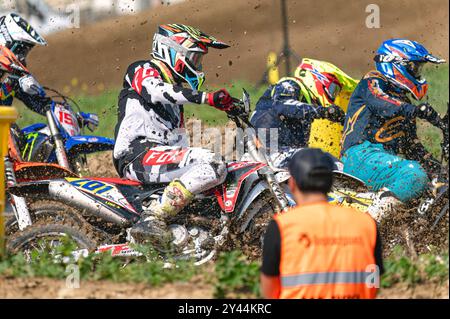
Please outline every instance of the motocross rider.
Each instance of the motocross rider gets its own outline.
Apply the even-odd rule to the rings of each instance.
[[[31,110],[39,114],[44,115],[51,101],[41,86],[26,68],[26,58],[28,54],[35,45],[47,45],[46,41],[34,30],[32,26],[17,14],[13,13],[0,17],[0,46],[6,47],[9,52],[5,50],[1,50],[2,58],[7,59],[13,68],[8,68],[8,72],[0,70],[0,106],[11,106],[15,96],[21,101]],[[21,149],[25,139],[19,127],[15,123],[11,125],[11,131]],[[12,63],[15,59],[22,65],[15,65],[18,63]]]
[[[118,102],[119,110],[115,134],[114,163],[120,176],[145,183],[169,183],[159,201],[154,201],[150,207],[150,212],[142,217],[132,228],[130,233],[135,240],[152,242],[158,246],[165,245],[170,241],[171,235],[167,227],[167,218],[178,213],[198,194],[222,183],[227,175],[226,166],[221,157],[206,149],[187,147],[185,135],[181,129],[183,125],[183,105],[189,103],[209,105],[223,111],[229,111],[234,107],[233,100],[229,93],[224,89],[211,93],[199,91],[205,78],[202,68],[202,58],[208,51],[208,47],[221,49],[229,46],[193,27],[179,24],[160,25],[153,38],[151,59],[134,62],[128,68]],[[183,87],[183,82],[187,82],[190,88]]]
[[[436,64],[444,63],[445,61],[429,53],[426,48],[417,42],[405,39],[391,39],[382,43],[375,56],[376,71],[369,71],[359,83],[351,97],[343,131],[341,159],[344,165],[344,171],[361,179],[378,194],[368,211],[378,222],[402,202],[406,203],[420,196],[425,189],[436,167],[433,162],[437,162],[419,141],[417,136],[416,117],[421,118],[442,129],[445,125],[436,111],[427,103],[413,105],[408,95],[419,101],[427,94],[428,84],[421,74],[423,65],[428,62]]]
[[[45,96],[45,92],[33,76],[27,72],[24,76],[22,72],[18,72],[18,75],[13,74],[8,76],[2,75],[0,85],[0,105],[11,106],[15,96],[24,103],[30,109],[42,115],[45,115],[46,107],[51,100]],[[5,16],[0,17],[0,45],[8,48],[13,53],[23,66],[26,66],[26,58],[28,54],[35,45],[47,45],[46,41],[22,18],[14,12]]]
[[[330,72],[322,72],[314,66],[324,62],[305,58],[295,71],[295,77],[285,77],[281,79],[274,85],[270,86],[256,104],[256,109],[250,120],[260,135],[265,128],[266,142],[266,148],[270,150],[271,158],[276,167],[285,167],[288,159],[292,157],[298,150],[307,146],[312,122],[316,119],[327,119],[333,122],[343,123],[345,115],[341,107],[334,104],[336,98],[344,87],[346,83],[341,82],[336,75]],[[272,129],[277,129],[278,135],[278,140],[272,140]],[[274,142],[278,143],[277,150],[272,147]]]

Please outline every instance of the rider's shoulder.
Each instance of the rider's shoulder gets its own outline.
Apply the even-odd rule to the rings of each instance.
[[[130,73],[134,73],[136,72],[140,69],[154,68],[154,67],[151,62],[152,61],[146,60],[139,60],[130,64],[127,69],[127,73],[132,72]]]

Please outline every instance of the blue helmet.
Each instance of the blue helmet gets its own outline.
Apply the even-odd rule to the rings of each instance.
[[[301,94],[300,80],[296,78],[290,77],[282,77],[276,84],[273,88],[271,94],[273,99],[277,101],[289,100],[292,99],[296,100],[300,100]]]
[[[410,92],[415,99],[420,100],[426,95],[428,87],[426,79],[422,77],[421,73],[423,65],[427,62],[438,64],[446,62],[444,60],[430,54],[426,48],[417,42],[405,39],[393,39],[385,41],[378,49],[374,59],[376,63],[376,69],[380,72],[392,83],[399,88]]]

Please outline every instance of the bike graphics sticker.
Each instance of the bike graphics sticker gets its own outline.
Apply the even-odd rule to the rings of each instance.
[[[265,165],[266,164],[255,162],[234,162],[227,165],[228,174],[226,182],[222,187],[224,208],[225,212],[230,213],[234,211],[235,206],[241,185],[245,178]]]
[[[75,115],[71,111],[64,108],[63,106],[59,105],[55,105],[54,109],[54,113],[56,117],[56,119],[60,124],[65,131],[71,136],[75,136],[80,134],[80,130],[77,119],[76,119]]]
[[[108,202],[125,208],[135,213],[137,213],[136,211],[118,189],[114,185],[100,181],[88,179],[78,178],[65,178],[71,185],[80,190],[91,194],[103,199]]]

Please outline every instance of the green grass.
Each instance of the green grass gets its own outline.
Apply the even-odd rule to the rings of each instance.
[[[7,256],[0,261],[0,276],[11,277],[45,277],[59,279],[63,279],[67,277],[67,266],[70,264],[78,267],[81,280],[106,280],[116,282],[124,282],[145,283],[154,286],[158,286],[167,283],[182,281],[187,282],[202,269],[187,261],[178,261],[175,267],[169,268],[165,267],[165,262],[159,257],[157,253],[148,247],[144,246],[136,246],[135,249],[142,252],[145,256],[125,266],[125,259],[114,257],[107,253],[94,255],[94,254],[89,255],[85,258],[80,258],[75,262],[71,256],[71,253],[76,247],[71,240],[67,240],[60,246],[56,248],[55,252],[59,259],[55,259],[54,255],[51,254],[49,249],[42,252],[32,251],[31,256],[31,262],[27,261],[22,253]],[[65,256],[68,260],[61,261]],[[41,247],[46,247],[44,243]]]
[[[387,288],[399,283],[404,283],[411,287],[421,283],[428,282],[434,282],[438,284],[441,284],[449,278],[449,257],[448,252],[438,254],[430,253],[419,255],[417,259],[414,259],[406,255],[402,247],[395,247],[394,251],[384,263],[385,268],[385,272],[382,278],[381,284],[382,288]]]
[[[447,110],[447,104],[449,101],[449,66],[447,65],[439,66],[429,66],[425,71],[425,75],[429,83],[428,102],[443,116]],[[419,120],[418,131],[418,136],[428,150],[432,152],[434,156],[438,157],[441,149],[440,145],[442,138],[442,132],[428,123]]]
[[[224,252],[220,254],[215,264],[213,273],[208,272],[205,266],[196,267],[187,261],[177,262],[175,267],[169,269],[164,267],[164,263],[153,250],[143,246],[135,247],[146,255],[146,262],[143,257],[124,266],[124,259],[113,257],[106,253],[101,255],[90,255],[69,264],[78,266],[81,280],[98,281],[104,280],[116,282],[143,283],[156,287],[166,283],[179,282],[192,282],[194,275],[197,281],[214,285],[214,298],[260,298],[260,262],[250,261],[239,251]],[[389,288],[401,283],[411,288],[423,283],[432,283],[440,286],[449,279],[449,257],[448,252],[422,254],[415,259],[406,255],[402,247],[396,247],[391,255],[384,260],[385,272],[381,279],[381,289]],[[57,262],[53,256],[47,252],[38,254],[35,250],[32,254],[32,262],[27,262],[22,254],[10,255],[0,261],[0,277],[45,277],[59,279],[65,279],[68,275],[67,269],[68,263]],[[72,244],[68,241],[58,248],[57,253],[61,256],[69,256],[73,248]]]
[[[248,261],[244,255],[238,251],[234,251],[220,254],[215,266],[215,292],[214,294],[216,298],[239,297],[249,295],[260,297],[259,278],[260,272],[258,263]]]

